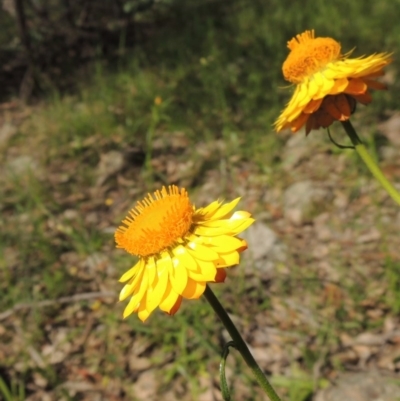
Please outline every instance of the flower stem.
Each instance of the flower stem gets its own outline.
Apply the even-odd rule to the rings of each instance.
[[[208,285],[207,284],[204,294],[205,297],[212,307],[226,328],[235,344],[236,349],[239,351],[246,363],[250,368],[259,384],[270,399],[272,401],[281,401],[280,399],[250,352],[245,342],[224,308],[219,301]]]
[[[354,128],[349,120],[347,121],[342,121],[342,125],[354,146],[357,152],[368,168],[373,175],[380,183],[383,187],[396,203],[400,205],[400,194],[395,188],[387,179],[372,158],[358,136]]]

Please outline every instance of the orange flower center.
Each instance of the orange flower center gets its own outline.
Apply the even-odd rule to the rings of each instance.
[[[125,249],[129,253],[143,257],[149,256],[160,252],[175,244],[181,238],[187,234],[192,224],[193,220],[194,209],[184,188],[180,189],[175,186],[169,186],[167,190],[164,186],[161,191],[156,191],[153,196],[149,194],[143,201],[138,202],[136,206],[129,213],[130,215],[123,222],[125,226],[121,225],[116,231],[115,236],[117,247]]]
[[[331,38],[314,38],[314,30],[310,30],[298,35],[290,40],[287,47],[291,50],[282,67],[284,77],[288,81],[295,83],[300,83],[304,78],[308,77],[322,69],[330,62],[339,58],[341,49],[340,44]]]

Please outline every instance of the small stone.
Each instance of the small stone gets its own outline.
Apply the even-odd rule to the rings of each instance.
[[[385,339],[384,335],[376,334],[368,332],[365,332],[360,334],[356,337],[354,341],[356,344],[363,345],[371,346],[375,345],[376,346],[380,346],[384,344],[385,340]]]
[[[378,241],[381,237],[381,233],[374,227],[368,231],[357,238],[357,243],[363,243],[374,242]]]
[[[12,159],[7,162],[6,167],[7,175],[11,178],[15,177],[17,178],[31,174],[38,179],[42,174],[42,170],[39,165],[37,161],[32,157],[28,155],[23,155]]]
[[[124,159],[122,153],[117,151],[111,151],[101,155],[99,164],[98,164],[96,173],[97,177],[96,186],[101,186],[107,179],[115,174],[120,171],[123,167],[124,163]]]
[[[155,401],[158,399],[157,394],[157,382],[154,370],[148,370],[141,374],[136,381],[133,386],[134,394],[137,400]]]
[[[79,218],[79,214],[77,210],[73,209],[68,209],[63,212],[63,218],[66,220],[75,220],[75,219]]]
[[[396,146],[400,146],[400,114],[397,113],[383,123],[382,122],[379,126],[379,130],[388,138],[391,143]]]
[[[398,154],[398,149],[395,148],[390,146],[384,146],[379,149],[379,153],[383,160],[388,161],[393,161],[397,160]]]
[[[356,373],[342,374],[334,385],[317,393],[313,401],[393,401],[400,398],[400,385],[395,381],[395,377],[385,376],[378,372],[372,372],[370,373]]]
[[[149,358],[143,357],[138,357],[132,354],[129,358],[128,362],[129,364],[129,368],[131,372],[139,371],[143,371],[148,369],[152,366],[152,362]]]
[[[328,246],[321,244],[319,244],[315,246],[312,252],[313,257],[314,257],[317,259],[322,259],[326,257],[329,253],[329,249]]]
[[[197,398],[198,401],[214,401],[215,397],[213,389],[213,384],[211,378],[203,375],[199,377],[199,381],[200,393]],[[227,378],[228,382],[230,382],[231,381]]]
[[[0,127],[0,146],[7,143],[9,139],[17,133],[17,127],[9,123],[5,123],[4,125]]]
[[[42,374],[38,372],[34,372],[32,376],[35,383],[38,387],[44,388],[48,385],[48,381]]]
[[[307,137],[300,135],[295,135],[291,136],[287,142],[284,150],[282,159],[283,161],[282,166],[284,170],[288,171],[292,170],[295,166],[299,165],[302,161],[307,159],[311,157],[317,148],[321,148],[324,144],[322,135],[318,135],[318,133],[312,133],[316,135],[311,135]]]
[[[250,274],[254,274],[255,271],[258,271],[262,279],[266,280],[270,279],[276,264],[285,262],[287,258],[287,246],[281,242],[273,230],[261,222],[256,222],[240,236],[248,242],[248,249],[244,256],[244,260],[247,260],[246,267],[246,273]]]
[[[395,317],[391,316],[387,316],[384,321],[384,333],[389,333],[394,332],[398,323]]]
[[[311,220],[312,214],[320,210],[318,210],[323,203],[330,201],[331,194],[329,190],[318,186],[313,182],[309,180],[294,183],[287,188],[284,194],[284,217],[292,223],[292,224],[299,225]]]

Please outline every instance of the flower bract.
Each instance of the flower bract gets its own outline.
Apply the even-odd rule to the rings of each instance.
[[[170,186],[148,196],[136,204],[116,231],[115,238],[117,246],[138,257],[138,262],[121,277],[120,281],[125,284],[120,294],[120,300],[130,299],[124,311],[124,317],[136,312],[143,322],[158,307],[169,314],[174,314],[179,308],[183,298],[196,299],[202,295],[208,282],[224,282],[226,275],[225,268],[239,264],[239,253],[247,248],[246,242],[236,236],[251,225],[255,221],[247,211],[233,211],[240,198],[224,205],[221,201],[214,201],[206,207],[196,209],[190,201],[186,189]]]
[[[312,129],[325,128],[329,126],[336,120],[343,121],[348,120],[355,109],[356,103],[368,104],[372,100],[369,89],[386,89],[385,85],[377,81],[376,78],[383,75],[383,68],[392,61],[389,53],[381,53],[355,58],[350,58],[351,52],[343,55],[341,51],[341,45],[333,39],[328,37],[315,37],[313,29],[298,35],[288,42],[289,54],[284,63],[282,68],[285,79],[296,85],[293,96],[274,124],[277,132],[289,127],[294,133],[305,125],[307,135]]]

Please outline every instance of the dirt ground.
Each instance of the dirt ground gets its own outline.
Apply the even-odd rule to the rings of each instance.
[[[122,216],[148,190],[141,149],[123,147],[117,137],[104,139],[94,134],[83,146],[79,158],[52,156],[45,139],[29,137],[29,122],[36,109],[11,102],[0,106],[0,165],[1,255],[0,286],[3,299],[0,312],[0,378],[14,395],[11,399],[32,401],[71,400],[220,400],[218,370],[220,344],[230,339],[205,302],[186,302],[176,319],[157,313],[143,326],[134,315],[123,322],[121,315],[123,305],[116,302],[120,286],[117,279],[133,262],[114,247],[112,235]],[[306,136],[285,134],[279,163],[273,166],[262,166],[240,155],[228,154],[223,140],[212,140],[192,146],[183,133],[169,133],[155,140],[152,161],[155,187],[172,182],[189,188],[196,205],[201,206],[218,198],[242,197],[240,207],[253,213],[257,221],[245,235],[249,245],[241,265],[230,269],[226,285],[217,286],[218,294],[242,332],[260,366],[269,374],[283,399],[305,401],[346,372],[380,372],[399,381],[400,359],[400,242],[399,237],[400,209],[371,177],[352,151],[337,150],[320,131]],[[395,114],[378,128],[382,144],[374,150],[384,172],[400,190],[400,116]],[[236,399],[263,399],[243,364],[234,356],[230,356],[227,373]],[[213,332],[205,352],[198,350],[203,334]],[[97,156],[93,157],[91,145],[96,144]],[[195,355],[199,362],[190,360],[190,354]],[[365,128],[358,127],[361,136]]]

